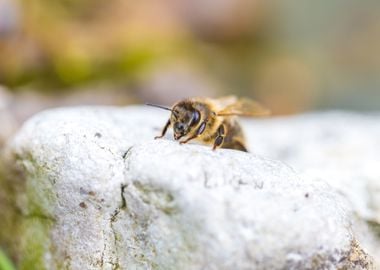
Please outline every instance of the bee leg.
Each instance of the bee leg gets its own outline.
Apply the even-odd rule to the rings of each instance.
[[[196,139],[194,138],[198,137],[198,135],[194,135],[192,136],[187,139],[183,141],[178,142],[181,144],[185,144],[191,140]]]
[[[216,148],[221,146],[224,140],[224,137],[222,136],[217,136],[214,142],[213,149],[211,150],[216,150]]]
[[[215,139],[213,147],[213,150],[216,150],[216,148],[221,146],[223,144],[225,135],[225,128],[223,124],[219,126],[217,133],[217,137]]]
[[[158,139],[164,137],[167,131],[167,130],[170,125],[171,124],[170,119],[169,119],[164,127],[160,136],[156,136],[154,139]]]
[[[190,141],[191,140],[196,138],[203,133],[206,127],[207,121],[205,120],[206,121],[202,122],[197,131],[195,134],[184,141],[180,141],[180,144],[184,144]]]

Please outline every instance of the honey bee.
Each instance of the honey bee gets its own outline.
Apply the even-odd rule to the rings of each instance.
[[[179,140],[180,144],[185,144],[192,140],[196,140],[209,145],[213,145],[213,150],[220,148],[234,149],[247,152],[245,137],[241,126],[237,120],[236,116],[245,116],[249,117],[269,115],[269,111],[254,100],[243,98],[239,99],[233,96],[228,96],[217,99],[205,98],[191,98],[182,100],[176,103],[170,108],[153,104],[145,104],[152,106],[171,111],[171,115],[163,129],[160,136],[156,136],[155,139],[164,137],[169,127],[173,126],[174,139]]]

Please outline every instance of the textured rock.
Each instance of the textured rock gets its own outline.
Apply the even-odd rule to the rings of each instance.
[[[281,160],[293,167],[302,174],[304,178],[317,180],[322,179],[327,181],[329,185],[348,199],[356,214],[368,223],[371,228],[370,234],[375,237],[371,253],[376,257],[376,266],[380,269],[380,169],[380,118],[380,114],[361,114],[337,112],[319,113],[290,117],[279,118],[262,121],[247,121],[246,128],[249,138],[250,146],[255,152],[268,157]]]
[[[27,122],[9,147],[7,157],[20,173],[2,184],[9,187],[8,201],[17,207],[12,235],[16,236],[13,252],[19,254],[19,269],[232,269],[371,269],[371,257],[366,254],[365,226],[351,208],[351,202],[322,180],[300,176],[281,162],[241,152],[229,150],[210,151],[210,147],[195,145],[181,145],[169,140],[152,140],[164,123],[167,113],[138,107],[125,108],[88,108],[59,109],[40,113]],[[261,123],[247,123],[251,146],[261,143],[261,136],[251,137]],[[268,147],[255,148],[255,153],[273,154]]]
[[[355,209],[362,218],[380,221],[380,169],[380,151],[380,114],[361,114],[334,112],[329,113],[320,113],[261,121],[251,121],[247,123],[246,128],[249,138],[250,146],[255,152],[268,157],[281,160],[290,165],[298,171],[303,173],[308,178],[327,180],[329,184],[349,198]]]

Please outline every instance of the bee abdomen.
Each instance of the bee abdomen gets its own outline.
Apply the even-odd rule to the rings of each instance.
[[[245,137],[242,128],[236,119],[232,118],[233,119],[226,119],[223,122],[224,125],[226,130],[226,133],[223,144],[222,144],[221,148],[232,149],[248,152],[245,143]]]

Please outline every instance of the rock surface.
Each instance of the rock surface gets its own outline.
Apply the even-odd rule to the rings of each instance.
[[[13,177],[3,180],[3,203],[13,207],[14,214],[5,217],[14,221],[14,226],[6,226],[8,233],[16,238],[10,248],[18,255],[19,269],[229,269],[372,269],[372,259],[368,252],[374,250],[367,237],[366,224],[362,222],[362,217],[376,217],[375,208],[363,207],[365,203],[348,192],[342,194],[334,189],[336,181],[348,181],[346,177],[324,178],[330,174],[311,174],[314,159],[307,160],[307,151],[317,151],[314,147],[303,150],[295,143],[309,142],[300,140],[302,123],[317,122],[321,118],[312,116],[282,120],[249,121],[245,124],[253,154],[230,150],[211,151],[209,147],[194,145],[180,145],[170,140],[152,140],[165,122],[167,113],[139,107],[121,108],[92,107],[85,108],[58,109],[40,113],[27,122],[10,145],[6,157],[14,170]],[[288,166],[277,160],[259,157],[265,155],[284,160],[304,171],[301,177]],[[311,142],[314,134],[312,129],[307,131]],[[315,158],[315,169],[322,162]],[[314,153],[324,160],[323,153]],[[294,126],[300,129],[289,131]]]
[[[361,114],[334,112],[320,113],[285,118],[279,118],[262,121],[249,121],[246,125],[246,130],[249,135],[250,147],[255,153],[283,161],[302,173],[308,178],[326,180],[332,186],[348,198],[356,211],[362,218],[375,221],[380,223],[380,169],[380,118],[380,114]]]

